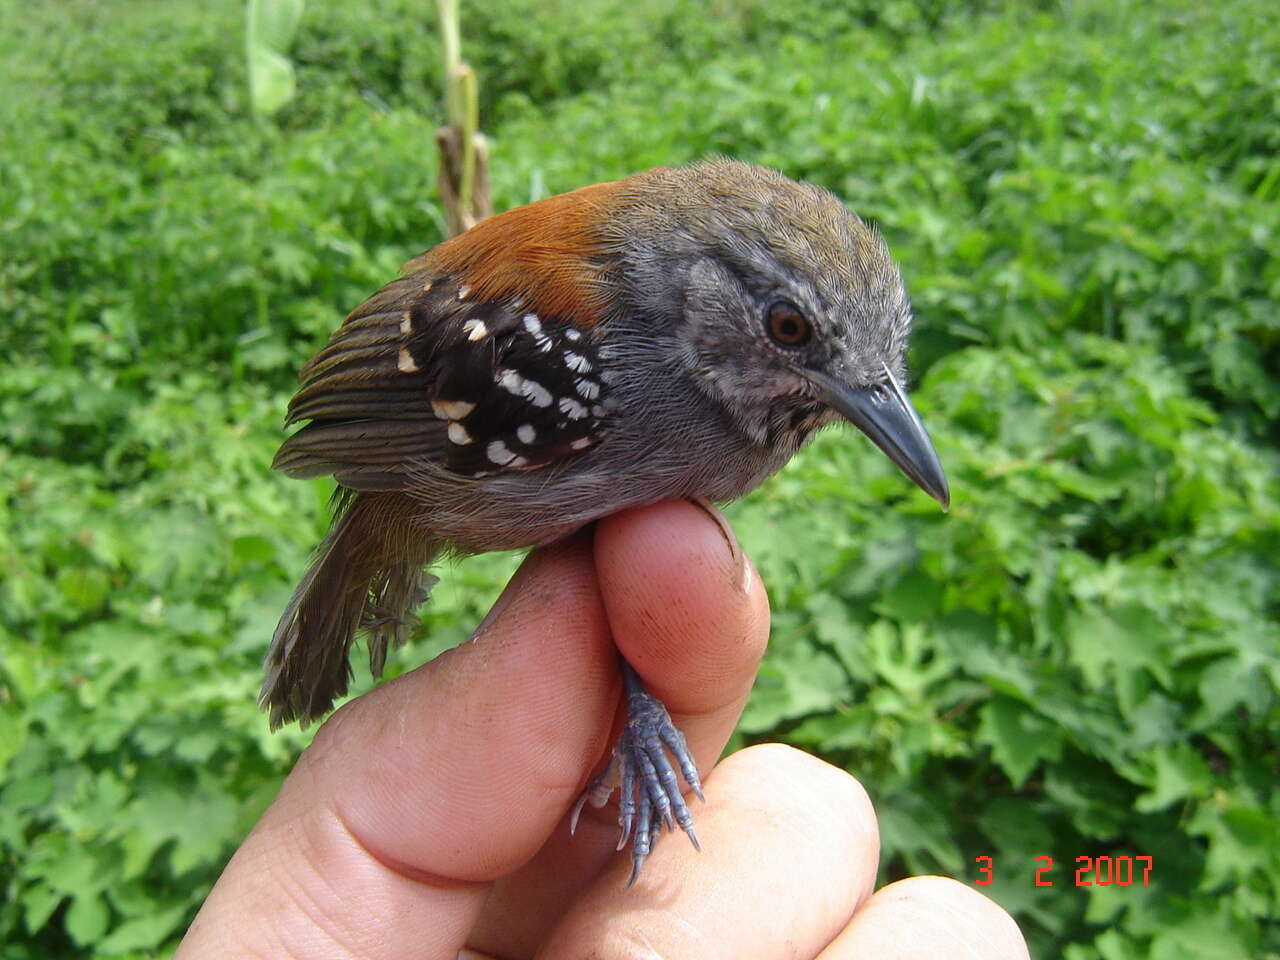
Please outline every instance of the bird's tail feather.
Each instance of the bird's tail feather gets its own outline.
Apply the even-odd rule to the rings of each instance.
[[[349,652],[358,629],[366,630],[372,674],[380,676],[389,644],[399,646],[411,628],[410,614],[428,595],[437,578],[423,575],[423,568],[439,551],[439,546],[423,538],[409,523],[416,504],[402,493],[353,493],[345,490],[339,495],[333,525],[285,610],[272,639],[266,659],[267,676],[260,695],[260,705],[269,711],[272,730],[297,718],[305,725],[330,710],[335,699],[346,693],[350,679]]]

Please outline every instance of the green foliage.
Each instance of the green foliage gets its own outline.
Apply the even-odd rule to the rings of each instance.
[[[1081,958],[1279,956],[1280,708],[1280,455],[1280,260],[1280,38],[1265,0],[1147,5],[746,0],[570,3],[464,4],[464,52],[482,76],[497,207],[718,150],[829,185],[884,228],[917,303],[916,396],[950,474],[955,503],[945,518],[854,433],[826,435],[731,515],[773,593],[775,638],[742,727],[742,741],[783,738],[849,768],[874,796],[885,835],[885,878],[926,870],[979,879],[973,857],[992,856],[997,882],[986,890],[1019,917],[1039,954]],[[431,135],[439,116],[439,48],[432,10],[409,0],[311,6],[294,42],[298,92],[266,125],[249,116],[241,4],[78,2],[46,6],[0,3],[0,311],[0,490],[0,957],[156,956],[168,950],[309,735],[268,733],[254,703],[264,642],[324,522],[328,484],[291,482],[266,472],[296,368],[351,306],[440,236]],[[393,673],[466,636],[519,558],[470,559],[447,576]],[[1076,856],[1153,855],[1151,885],[1075,887]],[[1032,884],[1039,856],[1053,857],[1052,888]]]

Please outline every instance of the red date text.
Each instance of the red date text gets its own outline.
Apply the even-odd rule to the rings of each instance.
[[[1149,886],[1154,865],[1154,857],[1146,855],[1104,855],[1095,857],[1081,856],[1075,858],[1075,868],[1071,878],[1077,887],[1113,885],[1123,887],[1134,885]],[[1034,886],[1054,887],[1055,861],[1049,856],[1037,857],[1028,874]],[[995,881],[996,869],[995,859],[987,855],[974,858],[978,875],[974,883],[980,886],[987,886]]]

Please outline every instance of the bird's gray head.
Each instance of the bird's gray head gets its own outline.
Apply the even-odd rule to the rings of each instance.
[[[620,183],[617,232],[607,239],[618,264],[617,277],[626,316],[645,319],[632,335],[657,338],[664,362],[684,370],[752,442],[793,452],[817,428],[843,417],[855,423],[928,493],[947,505],[947,484],[929,438],[901,388],[912,311],[900,275],[881,237],[826,190],[791,180],[773,170],[731,160],[715,160],[681,168],[657,168]]]

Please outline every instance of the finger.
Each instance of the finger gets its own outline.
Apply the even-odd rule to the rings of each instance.
[[[665,702],[704,774],[716,762],[741,713],[768,638],[768,603],[758,577],[753,577],[745,592],[740,560],[717,525],[701,508],[680,501],[613,516],[597,524],[594,560],[615,644],[642,675],[647,687]],[[625,872],[615,885],[623,887],[628,858],[616,852],[618,832],[616,806],[585,811],[574,836],[563,823],[531,863],[495,886],[470,946],[500,956],[528,956],[571,901],[608,864],[618,864]],[[685,837],[663,835],[656,848],[679,847],[695,853]],[[692,807],[699,837],[714,801]],[[614,741],[604,742],[596,767],[601,766]]]
[[[739,958],[814,957],[839,932],[874,887],[879,845],[875,816],[864,789],[845,772],[789,747],[772,744],[748,748],[727,758],[710,774],[706,786],[708,801],[698,824],[706,843],[700,856],[684,844],[666,843],[657,847],[635,887],[624,889],[625,864],[612,865],[554,930],[537,956],[607,960],[647,956],[679,957],[720,956]]]
[[[894,960],[930,960],[937,957],[963,957],[978,960],[1028,960],[1028,947],[1013,919],[989,898],[957,881],[941,877],[913,877],[893,883],[874,894],[831,945],[819,955],[819,960],[859,960],[866,957]]]
[[[238,941],[241,955],[266,956],[454,957],[463,945],[491,881],[532,857],[570,803],[602,750],[607,729],[601,720],[616,704],[616,661],[601,600],[588,536],[531,555],[472,641],[346,705],[325,724],[284,785],[281,794],[235,857],[193,926],[183,956],[230,955]]]
[[[618,649],[642,677],[649,691],[662,700],[672,714],[696,726],[704,720],[709,729],[720,731],[726,718],[736,725],[738,701],[745,701],[767,643],[769,620],[767,598],[758,577],[743,578],[741,555],[727,539],[731,531],[712,520],[704,507],[675,500],[645,511],[645,523],[633,523],[634,513],[624,513],[600,522],[596,537],[596,563],[608,617]],[[636,563],[636,557],[652,558],[652,562]]]

